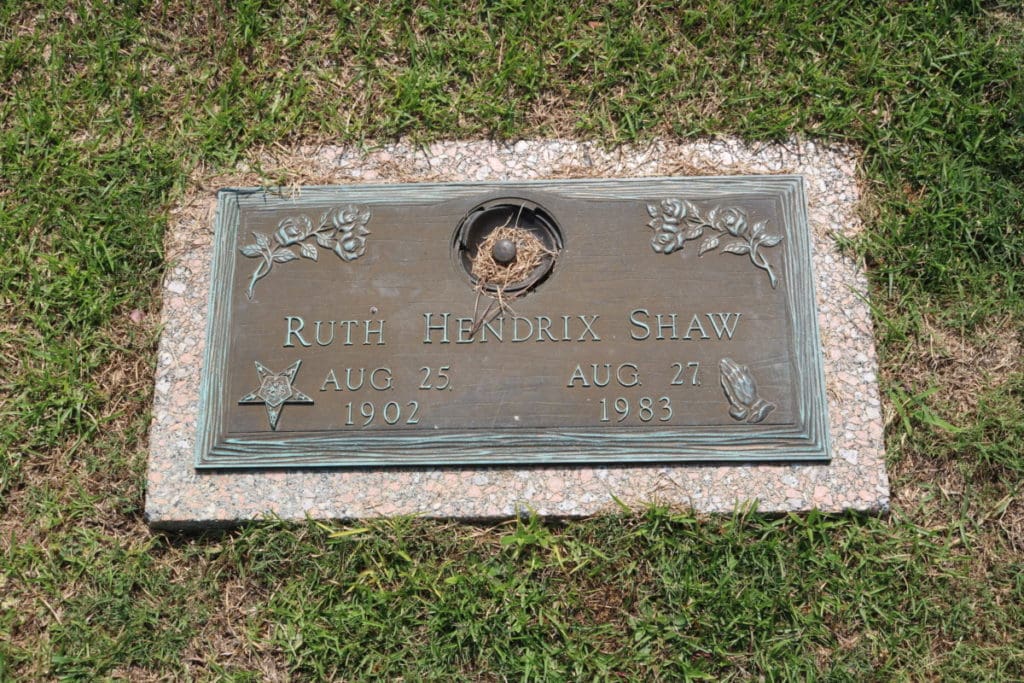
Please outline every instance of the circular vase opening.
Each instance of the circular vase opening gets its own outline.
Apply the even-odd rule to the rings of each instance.
[[[457,265],[465,272],[473,286],[492,293],[522,293],[539,285],[550,275],[563,245],[561,230],[548,211],[535,202],[517,198],[497,198],[483,203],[471,209],[460,222],[454,234],[452,253]]]

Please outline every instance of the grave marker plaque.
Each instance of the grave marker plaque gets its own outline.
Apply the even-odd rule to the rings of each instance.
[[[295,197],[254,189],[223,190],[219,195],[206,352],[201,388],[196,460],[197,468],[346,467],[578,463],[829,461],[828,425],[803,184],[799,176],[552,181],[524,183],[371,185],[305,188]],[[491,258],[493,272],[524,265],[519,277],[497,284],[473,271],[482,255]],[[519,232],[496,241],[499,228]],[[538,247],[526,264],[527,241]]]

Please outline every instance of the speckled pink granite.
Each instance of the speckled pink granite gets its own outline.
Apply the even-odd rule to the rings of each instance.
[[[761,511],[789,511],[809,509],[883,511],[889,506],[889,484],[884,465],[883,432],[870,313],[865,302],[866,280],[860,264],[836,251],[836,236],[851,236],[862,228],[856,209],[860,194],[855,175],[856,157],[852,150],[800,141],[752,148],[732,139],[716,139],[682,144],[664,143],[607,150],[596,144],[563,141],[445,142],[424,147],[400,143],[368,151],[351,148],[302,148],[289,151],[285,160],[271,158],[252,160],[317,183],[522,180],[547,178],[790,173],[805,175],[814,254],[834,458],[830,465],[652,466],[359,470],[196,473],[193,468],[197,398],[205,335],[215,188],[202,188],[189,205],[179,207],[167,238],[170,263],[165,282],[145,510],[151,525],[169,528],[229,523],[271,515],[287,519],[368,517],[401,514],[465,518],[509,517],[527,510],[550,516],[585,516],[616,508],[613,497],[632,506],[653,502],[691,508],[699,512],[728,512],[753,501]]]

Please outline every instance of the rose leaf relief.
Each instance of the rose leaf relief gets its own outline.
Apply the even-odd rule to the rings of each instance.
[[[366,227],[372,214],[363,207],[351,204],[327,209],[316,224],[306,215],[289,216],[281,220],[272,236],[253,232],[254,242],[239,248],[243,256],[261,259],[251,277],[247,291],[248,298],[252,300],[256,283],[270,273],[275,263],[285,263],[301,258],[318,261],[319,256],[318,247],[332,251],[346,263],[361,257],[365,251],[366,238],[370,233]]]
[[[705,212],[690,200],[666,199],[657,204],[646,204],[646,210],[651,219],[646,225],[655,232],[650,243],[656,253],[668,254],[682,249],[687,241],[701,240],[698,249],[698,257],[715,250],[736,255],[747,255],[754,266],[766,272],[772,288],[776,288],[779,280],[771,265],[762,253],[762,249],[773,247],[782,242],[782,236],[766,232],[767,220],[749,224],[746,210],[740,207],[724,207],[717,205]]]

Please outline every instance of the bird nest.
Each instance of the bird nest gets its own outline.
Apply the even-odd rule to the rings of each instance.
[[[546,257],[554,258],[555,253],[547,248],[535,234],[523,228],[511,226],[501,226],[494,229],[479,245],[471,263],[471,273],[477,281],[477,287],[491,290],[501,295],[510,287],[514,287],[530,278],[543,263]],[[493,254],[494,247],[500,240],[508,240],[516,246],[515,258],[507,265],[495,260]]]
[[[515,289],[529,280],[544,263],[546,259],[555,260],[557,253],[547,248],[539,238],[529,230],[520,227],[507,225],[495,228],[480,243],[471,261],[471,274],[476,280],[477,299],[471,336],[484,324],[508,313],[515,314],[510,305],[510,301],[525,294],[530,288]],[[508,240],[516,246],[515,258],[507,264],[496,261],[493,254],[494,246],[502,240]],[[480,296],[485,293],[493,297],[482,314],[479,310]]]

